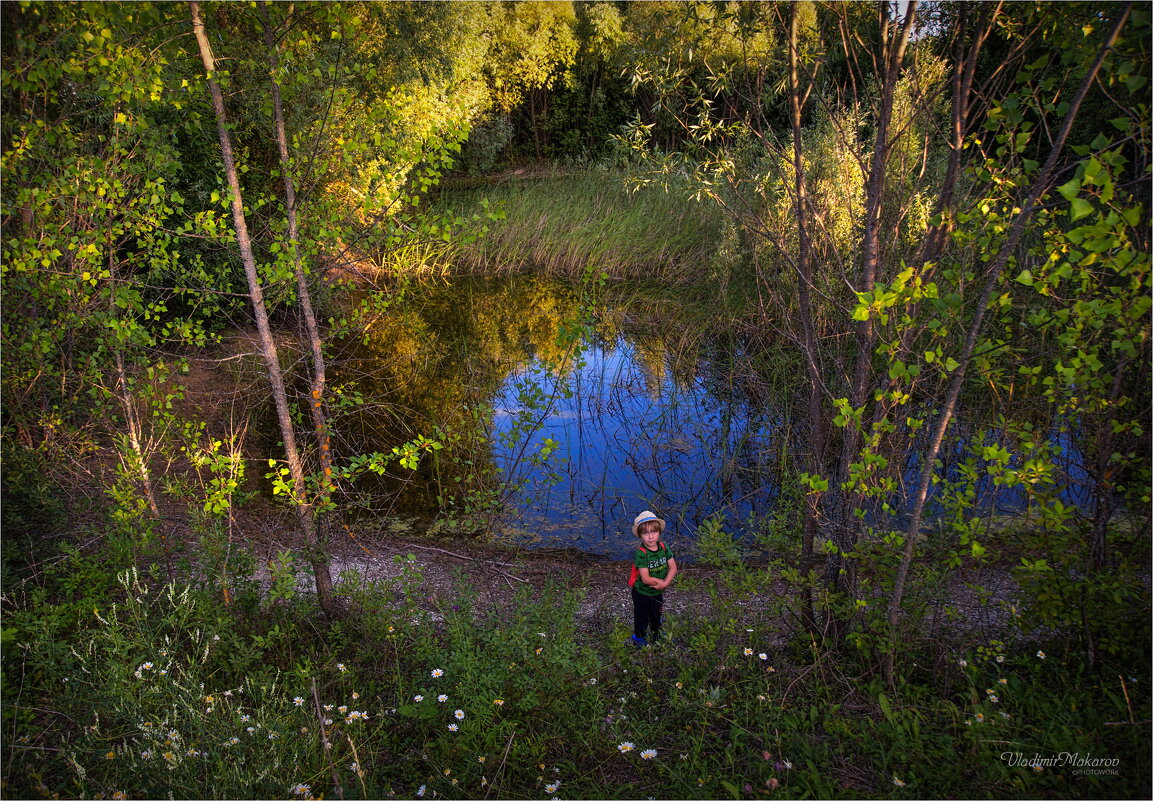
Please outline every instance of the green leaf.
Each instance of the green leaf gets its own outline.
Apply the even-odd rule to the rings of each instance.
[[[950,357],[946,361],[945,366],[947,371],[950,372],[954,371],[956,368],[960,366],[959,362]]]
[[[1080,190],[1081,184],[1080,179],[1075,178],[1057,188],[1058,192],[1068,201],[1073,201],[1077,196]]]
[[[1093,208],[1092,204],[1082,198],[1073,198],[1070,204],[1070,220],[1075,221],[1093,213]]]
[[[1017,282],[1027,286],[1032,286],[1035,282],[1030,270],[1026,269],[1021,272],[1015,279]]]

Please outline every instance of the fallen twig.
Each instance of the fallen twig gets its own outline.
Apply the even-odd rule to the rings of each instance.
[[[487,560],[460,554],[446,550],[429,546],[423,546],[411,543],[404,543],[404,547],[410,547],[444,554],[467,561],[477,562],[489,565],[512,568],[516,568],[517,565]],[[498,570],[498,572],[507,577],[525,583],[529,583],[528,580]]]

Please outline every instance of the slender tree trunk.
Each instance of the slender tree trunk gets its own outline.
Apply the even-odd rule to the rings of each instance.
[[[802,101],[798,69],[798,3],[791,5],[789,29],[789,75],[790,111],[798,236],[798,299],[802,328],[802,345],[808,370],[809,386],[810,453],[807,466],[811,475],[822,475],[825,432],[821,371],[817,361],[818,352],[812,313],[812,293],[813,271],[811,239],[808,228],[809,204],[802,148]],[[802,621],[809,632],[815,634],[818,630],[814,608],[812,588],[806,579],[814,564],[814,544],[818,524],[819,498],[811,492],[806,494],[802,533],[801,571],[804,583],[801,611]]]
[[[929,448],[923,458],[914,499],[914,505],[905,534],[904,548],[887,611],[890,639],[895,642],[907,577],[917,544],[921,536],[920,529],[929,488],[944,436],[953,416],[968,366],[980,335],[984,317],[1000,276],[1021,240],[1029,221],[1056,174],[1058,161],[1081,104],[1093,83],[1109,49],[1113,46],[1128,17],[1132,2],[1121,10],[1097,56],[1074,97],[1044,166],[1031,188],[1003,244],[989,265],[986,281],[967,334],[959,364],[953,373],[945,401],[942,406]],[[894,654],[891,646],[883,667],[886,682],[892,689],[894,682]]]
[[[890,131],[896,86],[899,79],[907,44],[916,17],[917,1],[910,0],[904,20],[894,39],[890,41],[886,2],[879,4],[882,49],[881,56],[881,99],[876,122],[872,156],[866,188],[864,228],[862,238],[860,266],[856,292],[870,292],[874,289],[880,261],[880,226],[886,185],[885,178],[892,146]],[[860,447],[861,437],[858,426],[851,423],[845,427],[836,480],[836,511],[832,521],[831,532],[839,552],[830,558],[826,566],[825,582],[832,589],[856,593],[855,566],[852,560],[847,560],[841,555],[855,548],[860,522],[853,513],[852,494],[843,487],[849,481],[850,467]],[[876,335],[871,318],[854,324],[858,352],[849,389],[849,402],[854,409],[864,405],[872,373],[873,352]]]
[[[193,32],[199,47],[213,104],[226,177],[231,193],[231,208],[237,240],[245,272],[259,337],[260,347],[270,385],[286,455],[298,519],[308,547],[308,559],[315,572],[318,602],[327,616],[334,617],[337,610],[331,592],[331,574],[326,554],[321,547],[311,504],[307,498],[304,468],[297,446],[275,342],[272,337],[243,207],[242,195],[227,122],[222,92],[215,78],[215,62],[200,14],[199,3],[194,0],[190,4]]]
[[[327,507],[333,493],[331,439],[324,403],[324,393],[326,382],[326,362],[323,352],[323,344],[311,299],[309,284],[301,256],[295,187],[288,147],[280,87],[277,79],[278,57],[276,45],[266,5],[260,6],[271,71],[275,136],[277,142],[284,186],[290,255],[292,259],[307,340],[309,344],[312,372],[309,406],[317,444],[321,474],[319,503],[322,508]],[[327,596],[332,593],[330,576],[325,575],[323,580],[329,583],[324,592]],[[323,544],[323,528],[317,519],[318,537]],[[318,576],[318,591],[322,579]]]

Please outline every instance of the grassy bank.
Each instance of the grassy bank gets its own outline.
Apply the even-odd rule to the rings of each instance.
[[[1147,663],[1092,674],[1055,644],[999,645],[909,655],[915,670],[889,695],[850,654],[825,651],[803,638],[780,640],[783,605],[749,577],[717,582],[715,613],[703,619],[673,617],[667,625],[675,643],[638,652],[626,648],[627,621],[608,618],[595,631],[576,627],[578,594],[543,583],[524,588],[507,606],[483,608],[467,580],[451,598],[431,593],[418,563],[402,559],[403,575],[375,583],[341,581],[350,614],[331,626],[320,625],[311,599],[292,594],[289,583],[241,586],[226,609],[208,589],[165,588],[126,571],[118,584],[75,585],[67,603],[10,595],[5,625],[5,795],[11,797],[661,798],[1149,797]],[[57,575],[82,580],[94,566],[74,558]],[[1107,763],[1026,764],[1064,753]]]
[[[503,209],[505,218],[489,224],[489,232],[473,244],[460,246],[454,257],[458,266],[466,270],[513,271],[525,268],[578,279],[589,265],[605,270],[611,279],[659,278],[671,282],[703,280],[724,257],[724,227],[720,213],[710,204],[699,204],[654,188],[628,192],[619,173],[601,170],[569,174],[554,172],[538,175],[449,182],[439,192],[435,203],[468,217],[484,197],[496,208]]]

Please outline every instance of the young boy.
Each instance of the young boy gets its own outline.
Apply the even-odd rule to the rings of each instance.
[[[641,512],[634,520],[632,531],[640,540],[640,547],[634,551],[633,567],[629,581],[634,610],[634,633],[630,641],[638,648],[656,641],[659,636],[663,603],[663,592],[671,584],[677,573],[677,566],[671,551],[660,539],[666,523],[648,510]],[[651,637],[645,638],[651,629]]]

